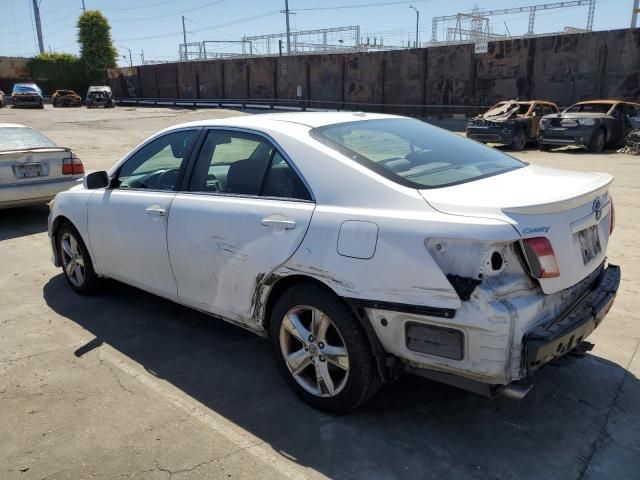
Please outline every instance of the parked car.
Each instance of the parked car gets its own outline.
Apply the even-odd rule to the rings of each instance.
[[[62,107],[71,106],[81,106],[82,102],[81,97],[77,93],[72,90],[56,90],[52,96],[51,100],[53,107],[64,106]]]
[[[20,124],[0,123],[0,208],[6,208],[48,202],[58,193],[76,185],[81,181],[84,171],[83,165],[79,158],[68,148],[60,147],[38,131]]]
[[[115,103],[112,92],[109,86],[91,86],[88,90],[86,98],[86,102],[87,108],[91,108],[99,106],[103,106],[106,108],[111,108],[115,107]]]
[[[485,143],[496,143],[506,145],[515,150],[523,150],[528,143],[537,141],[540,119],[545,115],[559,112],[556,103],[541,100],[523,101],[511,100],[500,102],[481,115],[471,119],[468,123],[466,130],[467,137]]]
[[[591,152],[600,153],[606,145],[614,146],[621,145],[626,137],[632,130],[631,118],[640,117],[640,104],[615,100],[596,100],[576,103],[561,113],[545,116],[541,121],[538,143],[542,150],[548,150],[555,146],[574,145],[586,148]]]
[[[16,107],[29,106],[43,109],[44,107],[43,97],[41,89],[35,83],[18,83],[13,86],[12,97],[13,106]]]
[[[0,108],[4,107],[5,100],[4,97],[4,92],[0,90]]]
[[[564,171],[526,164],[503,153],[415,119],[380,114],[311,112],[257,115],[182,124],[157,133],[128,154],[109,170],[87,174],[81,186],[56,195],[48,223],[55,265],[60,266],[72,290],[84,295],[96,290],[102,277],[115,279],[232,322],[270,339],[277,364],[289,386],[307,403],[328,411],[346,411],[363,403],[374,394],[382,382],[394,380],[403,370],[487,395],[501,393],[521,397],[528,391],[527,381],[540,367],[576,348],[599,325],[613,303],[620,279],[620,268],[606,263],[607,244],[614,225],[609,174]]]

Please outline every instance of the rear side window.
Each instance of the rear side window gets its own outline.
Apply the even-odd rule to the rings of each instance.
[[[418,189],[442,187],[471,181],[499,174],[523,167],[524,163],[496,150],[418,120],[402,118],[376,119],[323,126],[310,131],[312,137],[383,176],[403,185]]]
[[[264,196],[310,200],[310,196],[299,176],[271,143],[262,137],[250,133],[218,130],[210,130],[201,148],[189,186],[189,191],[200,192],[225,193],[241,195]]]

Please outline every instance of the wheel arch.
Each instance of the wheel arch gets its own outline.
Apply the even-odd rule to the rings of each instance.
[[[275,279],[271,285],[269,279],[264,282],[263,287],[270,284],[261,314],[262,326],[269,336],[271,315],[276,302],[290,287],[304,283],[319,287],[331,293],[339,301],[343,303],[351,310],[367,337],[371,351],[374,355],[380,376],[386,382],[393,380],[397,373],[395,367],[394,357],[390,355],[385,351],[370,322],[369,316],[357,300],[347,299],[341,296],[331,287],[317,278],[309,275],[296,273]]]

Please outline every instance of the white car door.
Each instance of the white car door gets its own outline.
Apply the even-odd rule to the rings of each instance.
[[[260,279],[288,259],[302,242],[315,207],[310,191],[294,168],[267,138],[258,134],[234,130],[210,129],[199,152],[187,191],[178,193],[172,205],[168,233],[169,254],[177,283],[180,301],[193,307],[244,323],[250,321],[253,291]]]
[[[193,148],[201,129],[184,129],[168,133],[147,143],[129,157],[116,172],[115,188],[98,190],[90,197],[88,208],[88,220],[89,242],[97,272],[173,300],[177,300],[177,286],[172,272],[167,249],[167,219],[190,152]]]

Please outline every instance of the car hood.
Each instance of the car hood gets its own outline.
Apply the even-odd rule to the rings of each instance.
[[[559,118],[569,119],[586,118],[596,118],[611,117],[605,113],[583,112],[566,112],[568,113],[560,112],[562,113],[547,115],[543,117],[544,119]]]

